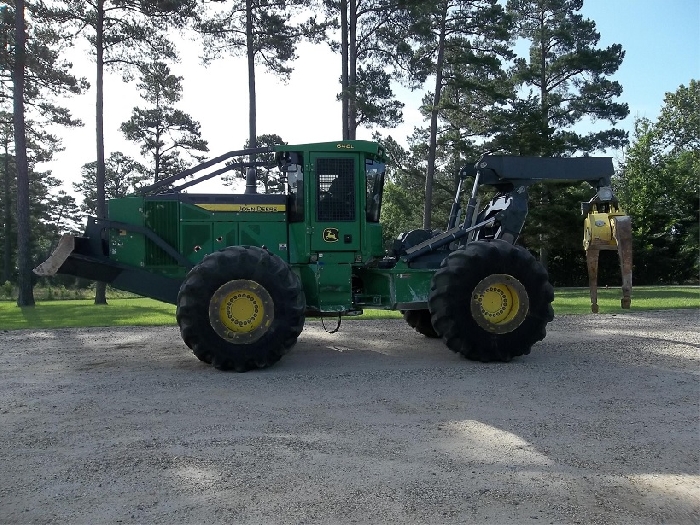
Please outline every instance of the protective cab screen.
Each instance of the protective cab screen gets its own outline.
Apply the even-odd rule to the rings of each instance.
[[[329,159],[317,159],[316,166],[316,171],[318,183],[317,194],[317,218],[318,222],[327,221],[355,221],[355,164],[353,158],[331,158]]]

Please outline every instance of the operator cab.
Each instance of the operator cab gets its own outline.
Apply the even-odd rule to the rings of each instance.
[[[379,223],[386,169],[384,150],[378,143],[366,141],[343,141],[295,146],[278,146],[276,158],[280,170],[285,173],[287,182],[290,237],[290,246],[303,247],[295,256],[291,253],[290,263],[306,263],[330,254],[338,262],[358,263],[383,255],[381,227]]]

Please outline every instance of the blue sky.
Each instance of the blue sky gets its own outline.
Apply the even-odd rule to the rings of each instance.
[[[625,57],[619,69],[611,78],[618,81],[623,87],[622,96],[616,101],[628,103],[630,115],[616,125],[629,132],[631,139],[636,117],[645,117],[655,121],[664,102],[665,93],[676,91],[680,85],[687,85],[691,79],[700,80],[700,0],[584,0],[583,7],[580,13],[586,18],[593,20],[600,35],[599,49],[619,43],[625,52]],[[424,125],[415,105],[420,103],[421,95],[412,96],[413,108],[406,99],[404,111],[407,122],[397,130],[387,131],[398,140],[408,136],[415,125]],[[581,128],[605,128],[611,126],[606,121],[596,124],[582,123]],[[621,156],[621,152],[606,151],[607,155]],[[368,132],[362,132],[366,138],[372,135]]]
[[[626,53],[624,61],[614,78],[622,84],[624,90],[621,99],[630,105],[630,116],[625,123],[626,129],[632,129],[631,121],[636,117],[657,118],[666,92],[674,92],[681,84],[688,85],[690,79],[700,79],[700,0],[585,0],[581,14],[595,21],[601,37],[600,46],[604,47],[616,43],[621,44]]]
[[[629,103],[630,116],[618,125],[631,132],[635,117],[657,118],[665,94],[694,79],[700,79],[700,0],[585,0],[582,15],[595,21],[601,36],[600,47],[620,43],[626,54],[623,64],[613,78],[622,84],[624,91],[619,101]],[[340,68],[339,58],[325,45],[302,44],[299,48],[294,72],[285,83],[259,69],[257,75],[258,107],[258,134],[276,133],[289,143],[299,143],[337,140],[340,136],[340,105],[336,98]],[[184,97],[179,107],[201,123],[202,135],[209,143],[211,157],[242,147],[246,141],[248,112],[246,66],[242,58],[216,61],[206,69],[199,65],[200,46],[199,42],[182,39],[178,44],[183,60],[172,68],[174,73],[183,76]],[[87,124],[82,129],[56,131],[64,138],[65,151],[57,155],[56,160],[41,169],[52,169],[55,176],[67,181],[65,189],[71,191],[70,182],[79,180],[81,165],[94,160],[94,91],[73,99],[67,105]],[[138,158],[138,150],[134,144],[126,141],[118,130],[120,124],[128,119],[132,108],[141,103],[134,84],[124,84],[119,75],[107,75],[105,87],[105,124],[107,153],[118,150]],[[401,142],[412,133],[414,126],[425,126],[418,108],[423,93],[416,92],[404,99],[404,125],[385,131]],[[77,72],[90,80],[94,79],[94,65],[85,51],[77,47],[73,59]],[[208,187],[196,186],[194,191],[222,191],[212,182]],[[372,130],[358,130],[358,138],[371,138]],[[605,152],[619,158],[620,152]]]

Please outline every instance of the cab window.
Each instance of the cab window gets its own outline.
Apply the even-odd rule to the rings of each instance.
[[[366,209],[366,218],[367,222],[379,222],[383,192],[384,181],[385,177],[385,164],[377,161],[367,160],[365,168],[366,172],[366,188],[367,192]]]
[[[290,222],[302,222],[304,219],[304,176],[301,164],[289,164],[286,169],[287,177],[287,181],[289,192],[289,218]]]
[[[355,221],[355,158],[319,158],[316,163],[317,185],[317,218],[318,222],[329,221]]]

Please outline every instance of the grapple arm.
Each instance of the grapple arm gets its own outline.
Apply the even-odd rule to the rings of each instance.
[[[631,219],[623,212],[609,187],[602,187],[589,203],[582,203],[582,211],[585,216],[583,245],[586,255],[591,303],[591,311],[596,314],[599,310],[597,299],[597,287],[599,256],[601,250],[616,250],[618,254],[622,276],[622,292],[621,307],[626,309],[631,307],[632,273],[632,236]]]

